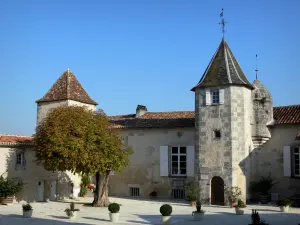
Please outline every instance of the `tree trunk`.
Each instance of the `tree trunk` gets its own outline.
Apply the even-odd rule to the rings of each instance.
[[[102,176],[101,177],[99,172],[96,173],[96,188],[94,194],[94,200],[92,204],[95,207],[107,207],[109,204],[110,203],[108,197],[108,184],[110,171],[107,171],[105,175]]]

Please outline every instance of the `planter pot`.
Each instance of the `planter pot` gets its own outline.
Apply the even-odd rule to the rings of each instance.
[[[270,197],[269,195],[260,195],[260,203],[263,204],[268,204],[270,200],[269,196]]]
[[[244,210],[240,208],[235,208],[236,215],[243,215],[244,214]]]
[[[191,206],[195,206],[194,207],[196,206],[196,201],[192,201],[190,202]]]
[[[85,194],[81,196],[84,198],[87,196]]]
[[[67,217],[70,219],[76,219],[77,213],[78,212],[74,211],[71,213],[72,214]]]
[[[171,216],[161,216],[161,223],[164,224],[171,224]]]
[[[193,214],[193,220],[198,221],[199,221],[203,220],[204,214],[205,213],[201,213],[193,212],[192,216]]]
[[[12,204],[13,202],[14,196],[9,196],[5,197],[0,197],[0,204]]]
[[[120,213],[109,213],[111,223],[112,222],[113,222],[117,223],[119,220]]]
[[[289,210],[289,206],[280,206],[281,213],[282,212],[288,212]]]
[[[23,217],[27,218],[31,218],[32,216],[33,210],[26,210],[28,211],[23,210]]]

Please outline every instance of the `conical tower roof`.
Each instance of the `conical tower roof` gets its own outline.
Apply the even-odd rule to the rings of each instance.
[[[60,77],[53,85],[49,90],[42,98],[37,100],[36,103],[47,102],[55,101],[68,100],[72,100],[77,101],[83,103],[94,105],[98,105],[95,101],[91,99],[87,93],[76,78],[74,74],[68,69],[63,73]]]
[[[192,90],[194,92],[196,88],[201,87],[199,88],[227,85],[237,85],[244,86],[251,89],[255,89],[254,88],[249,81],[248,81],[246,77],[229,47],[225,40],[223,38],[216,52],[212,58],[202,77],[196,86]]]

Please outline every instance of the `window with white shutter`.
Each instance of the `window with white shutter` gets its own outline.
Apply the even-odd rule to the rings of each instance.
[[[293,150],[293,175],[299,177],[300,177],[300,147],[294,147]]]
[[[283,162],[284,176],[287,177],[291,177],[291,150],[290,146],[284,146],[283,151]]]
[[[168,146],[160,146],[160,176],[168,176],[169,174],[169,153]]]
[[[206,100],[205,104],[207,105],[211,105],[211,94],[210,89],[206,89]]]
[[[194,177],[194,169],[195,157],[195,153],[194,146],[187,146],[187,176],[192,177]]]
[[[224,89],[220,89],[219,92],[219,104],[224,104]]]

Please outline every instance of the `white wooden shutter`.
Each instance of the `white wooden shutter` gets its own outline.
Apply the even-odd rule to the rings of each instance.
[[[283,160],[284,172],[284,176],[287,177],[291,177],[291,150],[290,146],[284,146],[283,151]]]
[[[224,104],[224,89],[220,89],[219,92],[219,104]]]
[[[160,146],[160,176],[168,176],[169,174],[169,170],[168,172],[169,167],[169,163],[168,160],[169,162],[168,146]]]
[[[210,89],[206,89],[206,105],[211,105],[211,94]]]
[[[194,176],[194,171],[195,155],[194,146],[187,146],[187,176],[192,177]]]

